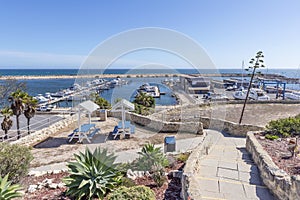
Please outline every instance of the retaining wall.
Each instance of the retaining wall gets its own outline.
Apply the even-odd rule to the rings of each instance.
[[[224,120],[211,118],[207,117],[200,117],[200,121],[203,125],[203,128],[206,129],[210,129],[217,130],[223,132],[223,131],[231,135],[236,136],[242,137],[246,137],[248,131],[260,131],[264,129],[263,127],[253,125],[243,124],[240,125],[240,124]]]
[[[194,179],[194,175],[198,170],[200,168],[200,164],[202,156],[207,155],[209,152],[214,143],[218,140],[221,135],[222,134],[208,134],[204,133],[204,136],[202,142],[193,150],[188,159],[185,165],[184,170],[182,177],[181,184],[182,182],[182,195],[183,199],[187,200],[188,199],[193,199],[193,197],[197,197],[201,195],[200,194],[197,189],[198,187],[199,189],[199,183]]]
[[[23,137],[18,140],[11,142],[11,144],[19,144],[29,146],[31,146],[37,143],[46,139],[52,134],[53,134],[62,129],[68,126],[79,119],[77,115],[71,115],[73,116],[68,116],[64,119],[57,122],[45,128],[34,132],[29,135],[27,135],[24,137]]]
[[[300,199],[300,175],[294,176],[290,176],[285,172],[277,167],[268,154],[263,148],[257,140],[253,132],[249,132],[247,136],[246,143],[246,148],[248,152],[252,154],[252,158],[260,170],[260,174],[264,183],[275,195],[279,199],[285,200],[289,200]]]
[[[192,133],[199,134],[203,134],[203,127],[201,122],[173,122],[162,121],[148,116],[145,116],[134,113],[126,113],[126,118],[133,122],[137,124],[148,128],[159,132],[166,132],[170,133],[181,132]],[[110,114],[108,114],[113,116],[114,117],[121,118],[121,112],[114,112]]]

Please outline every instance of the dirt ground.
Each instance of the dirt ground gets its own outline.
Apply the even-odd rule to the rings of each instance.
[[[247,104],[245,110],[242,122],[244,124],[250,124],[260,126],[265,126],[269,121],[296,115],[300,113],[300,104]],[[197,106],[185,108],[181,110],[177,108],[177,112],[172,111],[167,114],[165,114],[164,118],[168,118],[168,116],[181,115],[185,118],[189,119],[194,118],[201,116],[209,117],[228,120],[229,121],[238,123],[242,110],[243,104],[222,104],[216,103],[206,107],[201,107]],[[162,117],[157,114],[158,117]]]
[[[98,147],[106,148],[111,152],[116,152],[124,150],[135,149],[139,148],[149,142],[156,144],[163,143],[163,139],[167,134],[158,133],[136,125],[136,133],[130,139],[112,140],[107,139],[109,132],[111,132],[119,120],[115,118],[109,118],[104,122],[100,122],[93,118],[92,123],[96,123],[96,127],[101,127],[101,133],[94,136],[91,144],[84,140],[83,144],[81,144],[74,142],[69,143],[67,137],[77,125],[77,122],[62,131],[52,136],[45,141],[38,144],[33,147],[32,152],[34,156],[34,159],[31,164],[31,167],[36,167],[49,164],[73,160],[73,154],[79,151],[83,151],[87,146],[92,149]],[[296,104],[248,104],[246,107],[242,123],[264,126],[271,120],[292,116],[300,113],[300,106]],[[216,104],[209,107],[202,107],[196,106],[192,108],[185,108],[179,112],[171,112],[176,116],[181,115],[185,118],[204,116],[209,116],[209,117],[225,119],[234,122],[238,122],[243,104],[235,104],[221,105]],[[181,133],[176,135],[177,139],[192,137],[196,136],[193,134]],[[160,114],[156,114],[156,118],[159,118]]]
[[[37,167],[50,164],[68,161],[72,160],[74,158],[73,154],[80,151],[84,151],[86,147],[93,149],[97,147],[106,148],[109,152],[113,153],[121,151],[133,149],[137,149],[141,147],[147,143],[159,144],[163,143],[164,137],[167,135],[174,135],[174,133],[158,133],[152,130],[144,129],[146,128],[136,125],[135,134],[130,137],[130,139],[125,139],[122,135],[120,140],[111,140],[107,138],[109,134],[118,123],[119,119],[113,118],[108,118],[108,120],[104,122],[97,121],[96,119],[92,119],[92,123],[96,123],[96,127],[101,127],[101,132],[93,137],[90,144],[84,139],[82,144],[77,142],[76,140],[69,143],[67,136],[77,127],[77,123],[75,123],[54,135],[53,135],[46,140],[37,144],[33,146],[32,151],[34,159],[31,163],[31,167]],[[199,137],[195,134],[183,133],[176,133],[176,140],[193,137]],[[87,119],[84,120],[87,122]]]

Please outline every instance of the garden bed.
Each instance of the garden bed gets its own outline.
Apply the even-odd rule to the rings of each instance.
[[[258,141],[262,146],[267,153],[269,154],[273,161],[279,168],[283,170],[290,175],[300,175],[300,158],[299,151],[296,150],[295,156],[292,157],[287,155],[291,154],[288,150],[289,141],[293,138],[282,138],[275,140],[271,140],[264,138],[263,133],[261,133],[255,135]],[[298,148],[299,146],[299,139],[298,141]]]
[[[134,181],[136,185],[143,185],[151,188],[155,193],[157,200],[176,200],[180,199],[181,186],[181,182],[180,178],[173,177],[168,174],[167,180],[162,187],[157,187],[154,181],[149,177],[144,177],[138,178]],[[52,200],[70,200],[72,199],[64,195],[67,189],[66,185],[64,187],[53,189],[45,187],[41,189],[36,190],[35,192],[31,193],[26,192],[22,199],[27,200],[37,199]],[[42,182],[46,179],[53,179],[52,181],[57,184],[61,183],[64,177],[68,176],[68,172],[63,172],[56,174],[48,174],[41,176],[36,177],[34,176],[28,176],[23,179],[21,183],[24,189],[28,189],[29,185],[37,185]],[[182,170],[185,163],[181,161],[177,161],[171,168],[166,168],[166,171],[169,172],[175,170]]]

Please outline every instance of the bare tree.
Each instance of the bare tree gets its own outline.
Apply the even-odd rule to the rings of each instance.
[[[0,83],[0,107],[2,107],[2,108],[8,105],[8,99],[10,96],[10,94],[19,89],[24,90],[25,90],[26,86],[27,85],[23,82],[19,82],[17,79],[13,79],[9,78]]]

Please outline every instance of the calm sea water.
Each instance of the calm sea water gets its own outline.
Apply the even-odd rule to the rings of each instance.
[[[131,82],[127,85],[119,87],[109,90],[103,92],[101,96],[113,103],[116,98],[124,98],[132,101],[135,89],[145,83],[150,83],[153,85],[157,84],[160,88],[160,90],[166,92],[166,95],[162,95],[160,99],[156,99],[157,104],[162,105],[172,105],[176,103],[176,100],[172,97],[172,93],[170,89],[160,83],[166,78],[160,77],[162,78],[127,78],[127,80]],[[38,80],[21,80],[26,83],[27,92],[34,97],[38,94],[44,94],[47,92],[56,92],[62,89],[68,88],[72,86],[75,80],[76,79],[40,79]],[[17,75],[77,75],[78,71],[77,69],[0,69],[0,76]],[[161,74],[178,73],[184,74],[199,73],[197,70],[191,69],[164,70],[152,69],[140,69],[136,70],[120,69],[108,69],[104,71],[94,70],[89,70],[89,73],[101,74],[99,73],[108,74],[152,74],[157,73]],[[288,77],[300,78],[300,74],[299,70],[295,69],[272,69],[267,70],[263,70],[262,73],[274,73],[284,75]],[[241,69],[220,69],[219,71],[208,69],[200,70],[201,74],[238,73],[242,73]],[[288,84],[288,88],[293,89],[300,89],[299,85]],[[64,102],[59,106],[71,106],[70,103]],[[79,73],[87,73],[86,71],[82,71]]]
[[[151,74],[159,73],[161,74],[170,73],[193,74],[191,73],[212,74],[235,73],[242,73],[242,69],[203,69],[199,70],[191,69],[136,69],[132,70],[128,69],[106,69],[105,71],[101,70],[94,69],[90,70],[80,70],[80,73],[102,74],[124,74],[128,73],[129,74]],[[6,76],[9,75],[13,76],[16,75],[77,75],[79,71],[78,69],[0,69],[0,75]],[[300,69],[262,69],[261,72],[264,73],[280,74],[292,78],[300,78]]]

